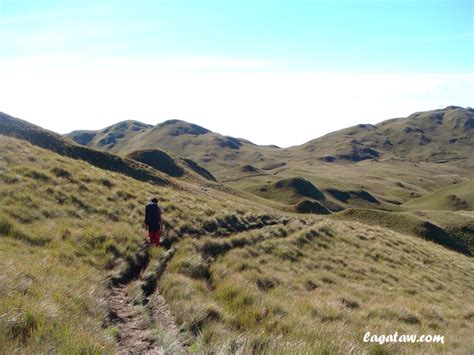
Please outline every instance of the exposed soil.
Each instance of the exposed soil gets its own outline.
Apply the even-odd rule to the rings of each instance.
[[[150,279],[156,283],[166,267],[166,265],[174,253],[174,249],[169,249],[160,260],[150,260],[134,266],[140,269],[133,278],[126,278],[123,283],[117,283],[111,287],[108,301],[109,307],[109,319],[108,326],[117,328],[116,338],[118,342],[118,354],[169,354],[184,353],[183,344],[179,331],[169,307],[165,300],[159,293],[158,288],[149,286]],[[132,299],[128,291],[134,288],[142,289],[144,297],[139,301]],[[161,341],[166,338],[166,345]]]

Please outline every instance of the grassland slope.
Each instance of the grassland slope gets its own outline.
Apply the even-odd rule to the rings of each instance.
[[[144,181],[150,181],[162,184],[169,184],[174,182],[167,175],[174,177],[182,177],[193,182],[208,183],[210,179],[215,182],[215,178],[207,171],[191,160],[177,157],[171,157],[165,153],[160,154],[161,159],[154,159],[152,164],[145,164],[140,162],[143,158],[143,153],[134,153],[135,159],[130,159],[87,147],[76,143],[60,135],[6,114],[0,112],[0,134],[20,138],[26,140],[35,145],[48,149],[65,156],[83,160],[103,169],[119,172]],[[127,124],[139,124],[132,121]],[[181,174],[175,174],[179,170]],[[144,160],[149,162],[149,158]]]
[[[363,342],[364,332],[422,334],[443,334],[446,344],[410,343],[410,352],[439,353],[468,353],[474,346],[472,338],[474,309],[466,300],[474,298],[473,259],[428,241],[374,226],[319,217],[284,214],[218,190],[189,185],[184,189],[145,182],[40,148],[22,140],[0,135],[0,267],[0,342],[6,354],[20,350],[26,353],[113,353],[122,350],[124,334],[108,304],[111,297],[111,285],[123,286],[123,296],[142,311],[135,314],[136,325],[151,330],[147,333],[165,351],[173,351],[173,337],[156,319],[163,296],[181,332],[187,352],[299,353],[317,352],[340,353],[381,353],[406,351],[406,344],[377,345]],[[166,235],[162,244],[175,250],[172,255],[143,247],[143,207],[149,197],[157,195],[163,210]]]
[[[78,139],[77,133],[72,134],[72,138],[94,147],[125,156],[135,150],[161,149],[193,160],[229,186],[249,192],[260,194],[259,190],[280,180],[302,177],[323,191],[333,191],[344,200],[325,193],[328,201],[346,208],[373,208],[383,210],[399,210],[399,205],[449,185],[474,178],[474,160],[470,152],[474,149],[473,130],[474,109],[450,106],[443,109],[415,113],[407,117],[387,120],[375,125],[363,124],[337,131],[298,146],[287,148],[280,148],[273,146],[259,146],[246,140],[223,136],[200,126],[177,120],[166,121],[153,127],[137,123],[124,125],[129,128],[119,130],[119,134],[114,136],[114,143],[102,145],[96,140]],[[98,137],[104,137],[118,130],[113,126],[93,133]],[[279,199],[278,195],[268,197],[275,201]],[[338,191],[350,195],[344,198]]]
[[[135,123],[140,129],[134,130],[129,128],[117,130],[117,126],[121,126],[125,123],[121,123],[96,131],[86,131],[87,136],[93,135],[96,139],[87,140],[77,132],[71,132],[68,136],[80,144],[122,155],[126,155],[134,151],[154,149],[163,149],[167,151],[193,160],[207,169],[213,174],[219,177],[221,171],[247,164],[251,164],[258,168],[268,169],[285,164],[272,154],[280,149],[275,147],[259,146],[243,139],[220,135],[198,125],[178,120],[169,120],[154,126]]]
[[[216,191],[211,194],[189,184],[181,188],[173,184],[163,185],[137,180],[123,174],[100,169],[82,160],[73,159],[33,145],[23,140],[0,135],[0,255],[0,265],[2,269],[0,288],[0,342],[5,353],[12,353],[20,348],[27,353],[42,353],[48,351],[63,353],[113,353],[119,350],[117,339],[121,336],[120,331],[111,321],[108,305],[111,281],[121,283],[149,263],[151,267],[160,255],[143,248],[146,233],[142,226],[144,206],[151,196],[158,196],[163,212],[166,235],[163,245],[168,247],[180,238],[210,235],[225,236],[236,232],[272,225],[282,225],[286,217],[268,213],[260,208],[238,203],[246,201]],[[138,301],[142,287],[147,289],[156,272],[151,269],[144,272],[145,278],[127,286],[128,297],[135,301],[139,308],[146,307]],[[138,321],[148,326],[155,339],[161,339],[164,331],[146,317]],[[154,305],[156,295],[150,294],[149,307]],[[228,200],[235,201],[230,209]]]
[[[328,162],[343,160],[355,162],[368,159],[378,159],[384,156],[396,156],[409,161],[435,161],[439,162],[473,158],[471,152],[474,146],[474,109],[450,106],[443,109],[415,113],[405,118],[390,119],[374,125],[368,124],[361,124],[331,133],[291,149],[292,155],[297,158],[303,156],[321,159]]]
[[[472,211],[474,208],[474,178],[463,182],[442,188],[421,197],[412,200],[402,205],[403,208],[409,210],[468,210]]]
[[[147,150],[134,151],[128,154],[127,157],[136,161],[138,161],[148,165],[173,177],[181,178],[187,175],[190,178],[198,176],[211,181],[216,181],[216,178],[207,170],[191,160],[170,154],[162,150],[156,149],[151,149]]]
[[[416,213],[404,212],[393,212],[379,211],[371,209],[361,209],[351,208],[343,211],[333,217],[337,219],[343,219],[354,220],[363,223],[384,227],[398,232],[416,236],[429,240],[459,252],[470,256],[474,255],[474,235],[473,230],[465,220],[465,219],[458,216],[454,223],[440,223],[439,219],[434,218],[429,214],[424,213],[417,211]]]

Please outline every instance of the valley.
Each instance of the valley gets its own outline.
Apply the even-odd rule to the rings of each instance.
[[[474,299],[474,211],[474,133],[474,109],[452,106],[370,125],[364,124],[338,131],[296,147],[259,146],[244,139],[224,136],[194,124],[173,120],[153,126],[129,120],[99,131],[74,131],[65,137],[5,114],[0,114],[0,278],[0,341],[4,354],[19,350],[26,353],[169,353],[309,353],[315,351],[329,353],[468,353],[473,349],[474,311],[469,300]],[[161,249],[148,247],[143,222],[143,206],[155,195],[163,211],[165,234]],[[375,333],[444,334],[446,343],[378,344],[362,342],[367,330]]]

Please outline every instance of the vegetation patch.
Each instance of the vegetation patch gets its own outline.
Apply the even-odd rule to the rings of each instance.
[[[150,166],[171,176],[176,177],[180,177],[184,175],[184,170],[176,164],[175,160],[165,152],[161,150],[155,149],[153,150],[147,150],[135,151],[129,154],[128,153],[128,158],[141,162]]]
[[[305,200],[298,203],[294,206],[295,212],[302,213],[323,214],[321,215],[331,214],[330,210],[320,204],[319,202],[315,201],[307,200]]]
[[[449,248],[464,254],[472,255],[472,251],[470,248],[470,242],[471,238],[465,239],[460,238],[458,235],[452,234],[435,224],[412,215],[405,213],[388,212],[365,209],[348,209],[333,216],[338,219],[350,219],[369,224],[381,226],[400,232],[414,235],[442,245]]]

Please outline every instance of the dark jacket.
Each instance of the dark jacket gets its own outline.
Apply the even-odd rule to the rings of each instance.
[[[145,213],[145,223],[148,227],[149,232],[150,231],[158,231],[160,230],[161,220],[161,211],[157,204],[152,202],[146,206]]]

